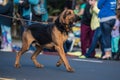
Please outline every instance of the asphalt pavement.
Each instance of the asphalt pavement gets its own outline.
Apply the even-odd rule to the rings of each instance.
[[[72,73],[67,72],[64,66],[64,65],[57,67],[55,66],[57,61],[59,58],[59,56],[57,55],[50,55],[42,54],[37,57],[39,58],[37,58],[40,63],[44,65],[44,68],[40,69],[35,67],[33,63],[30,58],[32,54],[28,53],[24,54],[21,58],[20,64],[21,62],[21,68],[17,69],[14,66],[15,59],[16,53],[12,52],[0,52],[0,80],[120,80],[120,61],[105,60],[91,59],[79,59],[76,57],[67,56],[68,59],[70,64],[75,70],[75,71],[76,72]]]

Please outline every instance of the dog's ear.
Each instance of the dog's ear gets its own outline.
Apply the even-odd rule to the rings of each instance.
[[[59,19],[60,23],[65,23],[65,19],[67,10],[66,8],[60,15]]]
[[[63,17],[64,19],[69,15],[71,15],[71,11],[69,10],[68,10],[64,13]]]
[[[64,13],[61,13],[60,18],[60,23],[68,24],[73,22],[75,17],[75,15],[73,11],[74,10],[67,9],[62,12]]]

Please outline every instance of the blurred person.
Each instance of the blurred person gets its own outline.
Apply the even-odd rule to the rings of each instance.
[[[31,5],[35,5],[39,3],[37,2],[40,0],[34,0],[36,1],[30,0],[14,0],[14,2],[18,7],[18,12],[22,17],[23,19],[28,20],[30,21],[25,21],[26,23],[26,25],[30,25],[31,24],[32,16]],[[21,37],[22,35],[22,34],[25,28],[23,25],[21,28]]]
[[[38,22],[44,21],[44,19],[42,19],[46,17],[44,17],[42,18],[43,15],[47,14],[47,11],[45,7],[45,3],[44,0],[38,0],[38,3],[34,5],[32,5],[32,10],[31,8],[32,12],[32,20]]]
[[[111,57],[111,35],[112,29],[115,23],[116,15],[115,17],[116,13],[116,10],[115,12],[116,8],[117,4],[116,5],[116,0],[99,0],[98,3],[98,5],[97,5],[100,10],[99,14],[98,15],[99,19],[100,17],[100,25],[102,33],[103,41],[103,43],[105,54],[102,58],[103,59],[110,59]]]
[[[76,4],[74,11],[75,14],[77,15],[79,12],[80,11],[79,4]]]
[[[39,0],[34,0],[36,1],[32,0],[14,0],[14,2],[18,7],[18,12],[22,17],[24,19],[29,21],[25,21],[25,25],[29,26],[30,25],[33,23],[32,20],[32,14],[33,16],[32,9],[32,5],[35,5],[39,3]],[[27,28],[25,26],[21,25],[21,37],[23,33],[23,31]],[[31,44],[29,51],[30,49],[31,52],[36,49],[34,47],[33,48]]]
[[[80,10],[79,4],[77,4],[75,5],[74,14],[79,15],[77,14],[81,11]],[[81,17],[82,16],[78,17],[78,21],[74,23],[74,25],[80,27],[80,23]]]
[[[90,45],[92,41],[92,36],[93,38],[94,31],[91,30],[90,24],[92,15],[91,15],[90,11],[90,7],[91,7],[89,3],[90,2],[87,2],[85,8],[81,21],[81,37],[80,35],[81,41],[81,47],[82,55],[79,56],[79,58],[82,58],[83,56],[83,54],[84,56],[87,51],[87,49]],[[95,51],[92,52],[94,53],[90,56],[93,57],[94,57],[95,53]]]
[[[79,20],[81,20],[82,16],[83,15],[86,4],[86,0],[82,0],[78,1],[75,7],[74,12],[75,14],[79,16]]]
[[[117,0],[117,9],[120,9],[120,0]]]
[[[11,0],[0,0],[0,15],[1,13],[0,18],[0,24],[1,28],[2,40],[2,46],[1,44],[2,48],[1,50],[4,51],[12,51],[12,40],[11,31],[12,19],[8,17],[5,16],[9,16],[12,17],[13,15],[13,5]]]
[[[85,54],[85,57],[90,58],[91,58],[91,55],[95,49],[97,45],[98,40],[99,41],[101,45],[102,55],[104,55],[104,49],[102,39],[102,35],[101,31],[100,24],[98,16],[99,10],[97,7],[97,0],[90,0],[89,2],[91,6],[90,11],[91,15],[92,14],[91,24],[91,28],[94,32],[95,30],[93,37],[92,42],[88,50]]]
[[[119,54],[119,48],[120,44],[119,46],[120,34],[120,30],[119,32],[120,28],[120,10],[118,8],[116,12],[117,12],[117,16],[116,14],[117,18],[116,16],[116,21],[111,34],[112,36],[111,45],[112,43],[112,55],[113,59],[119,59],[115,56],[118,54]]]
[[[47,13],[43,14],[42,15],[41,21],[43,22],[47,22],[48,20],[48,16],[47,5],[47,1],[45,0],[41,0],[41,4],[42,3],[44,8],[45,8],[46,12]]]
[[[80,10],[77,15],[80,16],[81,19],[84,12],[87,0],[80,0],[79,3],[79,8]]]

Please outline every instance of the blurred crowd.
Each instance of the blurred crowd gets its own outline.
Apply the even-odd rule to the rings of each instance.
[[[100,58],[103,59],[108,59],[106,60],[112,59],[119,60],[120,58],[120,0],[66,0],[64,6],[65,4],[64,9],[71,9],[75,12],[73,13],[79,16],[79,21],[75,23],[74,24],[73,30],[74,30],[76,26],[78,30],[74,33],[75,32],[69,34],[69,39],[65,42],[64,47],[65,53],[67,53],[73,49],[75,43],[75,39],[79,39],[78,45],[79,45],[81,51],[81,55],[79,55],[79,58],[96,58],[96,56],[95,56],[97,52],[95,50],[97,45],[99,45],[102,53],[101,54]],[[30,25],[34,23],[41,22],[47,22],[49,18],[47,8],[46,1],[48,0],[0,0],[0,17],[1,37],[1,51],[11,51],[13,50],[12,39],[11,31],[12,27],[13,19],[12,17],[14,16],[21,19],[16,19],[22,22],[21,20],[23,18],[25,23],[23,23],[21,24],[20,31],[21,37],[23,32],[26,28],[25,25]],[[31,46],[30,45],[30,50],[35,50],[35,48]]]
[[[11,31],[13,23],[17,23],[16,22],[20,25],[18,26],[21,26],[19,32],[20,30],[19,34],[20,32],[20,37],[21,37],[23,32],[26,28],[25,25],[27,26],[33,24],[33,23],[42,22],[47,22],[48,18],[48,13],[46,7],[46,0],[34,0],[36,1],[32,0],[0,0],[0,18],[1,34],[1,51],[12,51],[13,49],[12,38]],[[34,49],[31,45],[30,49],[34,50]],[[16,19],[17,18],[19,19]],[[21,20],[22,19],[24,20]]]

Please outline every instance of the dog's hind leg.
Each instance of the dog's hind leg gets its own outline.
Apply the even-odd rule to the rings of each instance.
[[[16,56],[15,67],[18,68],[20,67],[20,63],[18,62],[20,62],[20,58],[22,54],[23,54],[29,49],[30,45],[34,40],[34,39],[31,34],[30,31],[27,31],[23,33],[22,41],[23,43],[22,42],[22,47],[20,51],[18,52]]]
[[[25,44],[23,44],[24,46],[23,45],[21,49],[16,55],[15,67],[18,68],[20,67],[20,62],[19,64],[21,55],[25,53],[28,49],[27,45]]]
[[[44,65],[40,64],[36,59],[39,54],[42,50],[42,48],[40,46],[36,45],[36,49],[37,48],[35,52],[33,54],[31,58],[33,62],[37,68],[41,68],[45,66]]]

